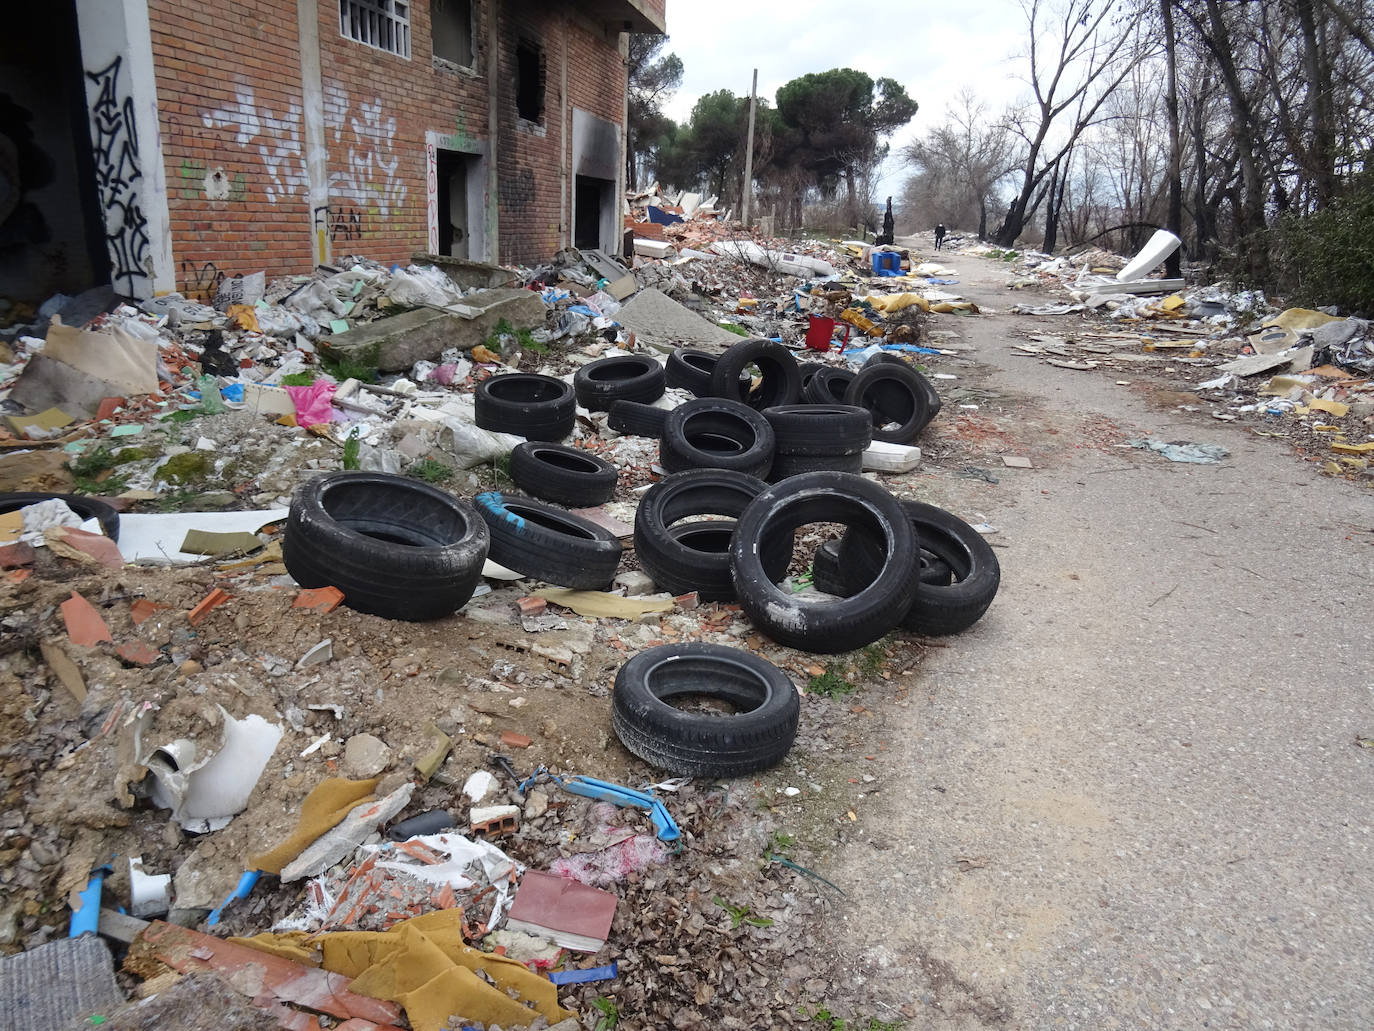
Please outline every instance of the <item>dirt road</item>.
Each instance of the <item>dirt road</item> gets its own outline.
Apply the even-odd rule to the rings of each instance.
[[[1273,442],[1198,415],[1152,406],[1144,384],[1116,385],[1117,373],[1068,371],[1011,355],[1008,344],[1026,332],[1063,332],[1075,319],[940,318],[979,367],[937,366],[994,393],[975,412],[946,403],[943,424],[962,418],[985,441],[984,455],[937,458],[909,484],[916,495],[995,523],[1004,579],[1000,596],[979,626],[929,653],[887,731],[887,751],[866,769],[880,776],[837,863],[852,896],[834,911],[861,962],[853,973],[867,1015],[920,1027],[1366,1028],[1374,1024],[1374,752],[1356,745],[1356,736],[1374,735],[1374,491],[1326,478]],[[1181,465],[1112,444],[1144,435],[1222,444],[1231,454],[1220,466]],[[1001,311],[1011,306],[1005,271],[992,262],[951,254],[966,297]],[[1034,470],[1002,468],[999,453],[1028,455]]]

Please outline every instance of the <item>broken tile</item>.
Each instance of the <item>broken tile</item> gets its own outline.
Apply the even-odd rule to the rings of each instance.
[[[293,608],[313,609],[322,614],[330,613],[343,602],[345,596],[338,588],[331,586],[302,590],[293,603]]]
[[[189,612],[189,620],[192,626],[198,625],[203,620],[210,610],[228,601],[231,596],[220,588],[215,588]]]
[[[112,642],[110,631],[97,609],[79,594],[74,591],[70,598],[61,604],[61,610],[67,629],[69,638],[77,645],[92,646],[101,642]]]
[[[0,570],[16,569],[33,565],[36,560],[36,554],[32,546],[24,542],[16,542],[12,544],[0,546]]]
[[[116,543],[104,535],[87,531],[74,527],[50,527],[44,534],[45,542],[51,551],[62,557],[100,565],[117,571],[125,566],[125,561]]]
[[[1003,456],[1002,459],[1005,467],[1028,469],[1033,467],[1031,459],[1021,456]]]
[[[149,666],[155,664],[162,656],[160,651],[147,642],[136,640],[121,645],[116,648],[116,654],[125,661],[137,666]]]
[[[170,606],[152,601],[141,597],[133,602],[130,609],[131,619],[135,625],[140,625],[158,611],[170,609]]]
[[[500,736],[500,742],[504,747],[524,749],[530,747],[533,742],[531,737],[511,731],[503,731]]]

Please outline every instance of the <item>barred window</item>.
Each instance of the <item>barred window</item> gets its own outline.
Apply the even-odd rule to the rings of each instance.
[[[340,0],[340,30],[343,37],[409,59],[410,53],[409,0]]]

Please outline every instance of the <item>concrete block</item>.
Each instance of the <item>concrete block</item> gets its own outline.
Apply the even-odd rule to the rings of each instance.
[[[104,380],[40,353],[32,357],[10,392],[9,399],[31,411],[40,412],[56,406],[75,418],[92,418],[105,398],[117,395],[119,390]]]
[[[465,289],[487,289],[513,286],[516,280],[515,273],[497,265],[444,255],[417,251],[412,254],[412,260],[417,264],[434,266],[442,271],[457,285]]]
[[[503,318],[515,329],[532,329],[543,325],[546,309],[539,293],[521,289],[492,289],[469,295],[459,304],[443,309],[422,308],[359,326],[329,339],[327,349],[330,353],[385,372],[397,372],[410,369],[418,360],[436,361],[446,348],[470,350],[485,341]]]

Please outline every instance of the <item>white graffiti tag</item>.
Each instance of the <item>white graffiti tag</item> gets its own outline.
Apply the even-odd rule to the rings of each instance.
[[[255,145],[269,179],[265,194],[271,203],[287,198],[305,195],[308,188],[308,178],[301,140],[302,124],[302,110],[299,104],[291,104],[284,114],[278,115],[256,104],[253,88],[241,85],[236,91],[236,101],[225,108],[202,112],[202,121],[207,128],[230,128],[235,130],[234,141],[238,146],[245,148]]]

